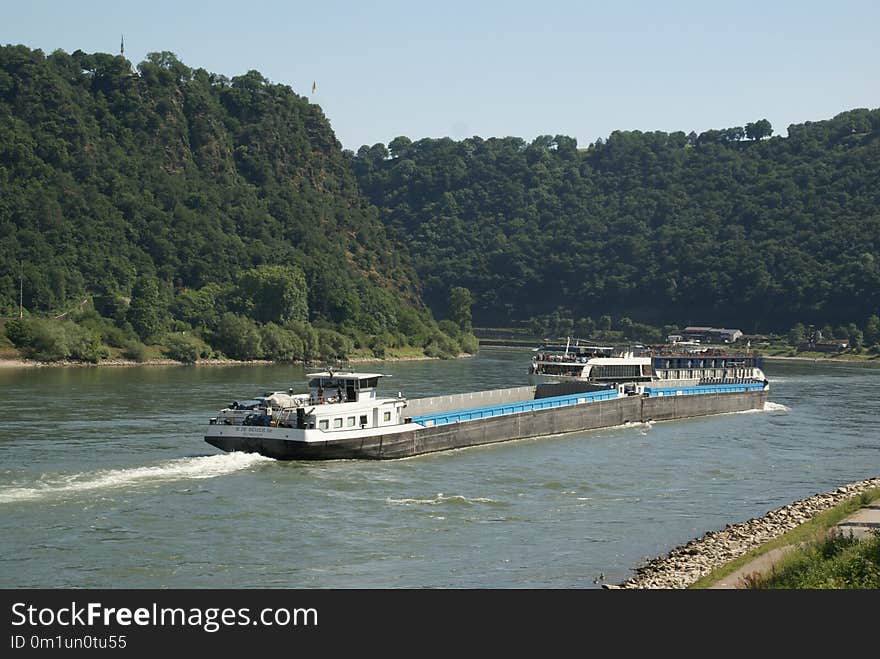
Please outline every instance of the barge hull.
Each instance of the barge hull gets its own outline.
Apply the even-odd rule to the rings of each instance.
[[[237,451],[257,453],[280,460],[385,459],[398,459],[434,452],[487,444],[617,426],[630,422],[662,421],[752,410],[763,409],[767,396],[767,390],[736,393],[652,397],[630,396],[551,409],[546,409],[436,426],[421,429],[354,439],[313,442],[294,441],[260,436],[237,436],[206,437],[205,441],[226,452]]]

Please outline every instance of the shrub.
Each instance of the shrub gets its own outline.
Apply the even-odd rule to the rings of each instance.
[[[108,352],[101,342],[97,333],[67,320],[61,321],[50,319],[28,318],[24,319],[15,319],[7,323],[6,328],[7,336],[16,348],[27,358],[43,361],[55,361],[67,359],[95,362],[108,356]]]
[[[354,348],[354,343],[351,338],[333,330],[325,329],[320,329],[318,332],[319,343],[318,348],[319,357],[323,360],[346,359]]]
[[[164,343],[166,345],[164,353],[169,358],[189,364],[195,363],[204,352],[206,352],[204,343],[194,336],[186,333],[173,333],[166,336]]]
[[[109,356],[109,352],[102,343],[99,335],[84,328],[80,327],[74,323],[71,322],[63,324],[64,328],[64,332],[68,345],[70,353],[70,358],[77,360],[86,361],[95,363]]]
[[[146,346],[142,343],[136,340],[129,340],[122,348],[122,355],[124,358],[139,362],[142,362],[146,360]]]
[[[477,353],[479,350],[479,342],[476,336],[471,333],[463,333],[459,339],[462,352],[467,353],[472,355]]]
[[[462,333],[458,325],[454,322],[450,320],[442,320],[438,322],[438,326],[441,331],[450,337],[454,339],[458,339]]]
[[[459,350],[459,344],[443,332],[437,331],[431,337],[424,349],[425,354],[430,357],[437,357],[443,359],[447,359],[457,357]]]
[[[118,327],[111,319],[101,316],[96,310],[90,310],[85,312],[76,318],[76,322],[82,327],[87,328],[100,336],[103,342],[113,347],[122,348],[131,340],[136,338],[136,334],[131,330],[130,325],[126,328]]]
[[[270,322],[259,329],[264,357],[276,361],[291,361],[303,359],[303,342],[296,333]]]
[[[319,358],[319,335],[317,330],[307,323],[296,321],[292,321],[285,324],[285,328],[295,333],[302,343],[302,360],[307,363]]]
[[[375,335],[368,344],[375,357],[380,358],[384,358],[386,355],[386,350],[389,348],[395,347],[395,336],[389,332],[382,332],[382,333]]]
[[[262,341],[260,332],[255,322],[242,316],[227,312],[220,318],[217,331],[212,338],[212,346],[220,350],[232,359],[245,360],[257,359],[263,356]]]
[[[20,349],[31,342],[32,338],[32,324],[29,317],[26,319],[13,319],[8,321],[5,326],[5,331],[7,338],[11,341],[13,345]]]

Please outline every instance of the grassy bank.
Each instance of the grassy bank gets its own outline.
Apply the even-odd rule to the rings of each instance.
[[[870,539],[863,547],[841,541],[831,532],[835,525],[869,503],[880,500],[880,489],[870,489],[824,512],[777,538],[712,571],[691,585],[692,590],[707,588],[743,567],[755,559],[777,549],[794,547],[775,564],[769,573],[747,578],[747,588],[852,588],[879,587],[861,585],[864,581],[856,582],[855,577],[865,573],[865,562],[873,560],[875,577],[880,578],[880,553],[876,538]],[[804,585],[800,578],[805,573],[812,575],[810,583],[827,585]],[[846,574],[852,575],[853,579],[847,582]]]
[[[850,535],[835,533],[821,540],[809,544],[782,558],[766,575],[747,575],[744,579],[745,589],[848,589],[880,589],[880,532],[861,540]]]

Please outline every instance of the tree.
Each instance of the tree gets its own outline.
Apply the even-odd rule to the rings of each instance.
[[[220,318],[217,331],[212,344],[232,359],[245,360],[257,359],[263,356],[262,341],[261,334],[256,324],[250,319],[228,312]]]
[[[295,332],[280,327],[273,323],[268,323],[259,328],[264,356],[274,361],[286,361],[303,360],[303,345],[302,341]]]
[[[789,331],[787,335],[787,341],[790,346],[799,346],[805,340],[806,334],[806,327],[801,323],[796,323]]]
[[[864,339],[867,345],[874,345],[880,342],[880,317],[876,314],[872,314],[867,320],[864,331]]]
[[[471,310],[473,298],[469,289],[462,287],[454,287],[450,290],[449,297],[449,307],[451,320],[456,323],[462,332],[469,333],[472,331],[472,319]]]
[[[861,329],[860,329],[852,322],[847,328],[847,336],[850,348],[853,348],[859,350],[864,346],[864,335]]]
[[[410,138],[403,136],[398,136],[392,140],[388,145],[388,150],[393,158],[399,158],[407,156],[407,150],[412,146],[412,141]]]
[[[192,364],[196,362],[202,354],[203,350],[203,343],[196,338],[186,333],[176,333],[167,335],[164,340],[166,348],[164,352],[167,357],[188,364]]]
[[[255,320],[263,323],[272,322],[282,324],[292,321],[303,321],[308,319],[308,293],[305,278],[301,269],[295,266],[265,265],[243,272],[240,276],[238,282],[240,310],[246,313]]]
[[[158,281],[155,277],[144,275],[137,279],[133,288],[130,306],[126,314],[126,319],[140,338],[145,341],[155,337],[165,331],[169,318],[167,308],[160,294]]]
[[[756,122],[747,123],[745,127],[745,136],[752,140],[758,141],[766,137],[770,137],[773,131],[770,123],[767,119],[763,119]]]
[[[198,289],[189,289],[185,288],[178,291],[171,305],[174,317],[194,327],[202,326],[215,327],[221,311],[220,298],[226,292],[219,284],[213,283]]]

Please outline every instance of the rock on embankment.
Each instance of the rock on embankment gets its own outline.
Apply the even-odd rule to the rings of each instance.
[[[870,489],[880,487],[880,478],[873,478],[839,487],[834,491],[817,494],[771,511],[759,518],[754,518],[742,523],[726,526],[723,530],[707,532],[704,536],[672,550],[666,556],[655,558],[636,570],[636,576],[618,585],[605,585],[606,588],[641,589],[679,589],[686,588],[714,569],[740,557],[749,551],[781,535],[842,502]]]

